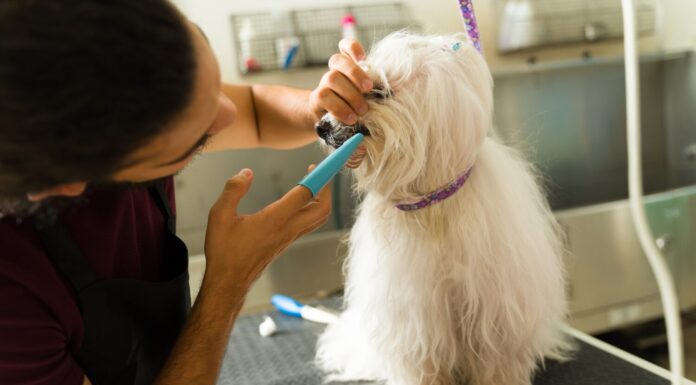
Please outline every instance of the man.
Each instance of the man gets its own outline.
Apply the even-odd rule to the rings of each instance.
[[[373,87],[365,73],[354,63],[365,54],[357,42],[343,41],[320,85],[312,92],[276,86],[222,85],[217,61],[202,33],[165,0],[8,0],[0,2],[0,213],[0,361],[0,384],[213,384],[216,380],[228,337],[249,288],[266,266],[294,240],[320,226],[330,213],[329,191],[324,190],[314,199],[300,186],[256,214],[241,217],[234,211],[252,183],[253,171],[245,169],[229,180],[210,213],[205,245],[207,268],[198,299],[191,309],[188,295],[187,250],[173,233],[174,219],[172,175],[182,169],[207,142],[207,149],[264,147],[294,148],[317,140],[312,125],[327,110],[349,124],[368,109],[362,94]]]

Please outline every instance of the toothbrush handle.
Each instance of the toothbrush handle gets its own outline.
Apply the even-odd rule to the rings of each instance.
[[[364,134],[357,133],[332,153],[325,159],[309,174],[302,179],[298,184],[303,186],[310,190],[314,197],[343,167],[350,158],[364,138]]]
[[[304,306],[303,304],[290,297],[284,295],[276,294],[271,297],[271,301],[274,306],[279,311],[283,314],[295,317],[302,318],[302,309]]]

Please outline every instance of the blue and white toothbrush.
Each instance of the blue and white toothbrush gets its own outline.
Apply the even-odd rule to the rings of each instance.
[[[349,139],[325,159],[311,172],[301,180],[298,184],[307,188],[314,196],[341,170],[364,139],[364,135],[359,132]],[[315,322],[327,324],[335,321],[337,317],[335,314],[303,304],[296,300],[287,296],[277,294],[272,296],[271,301],[274,306],[283,314]]]
[[[271,301],[278,311],[286,315],[304,319],[310,321],[325,324],[329,324],[337,320],[338,316],[332,313],[311,306],[305,305],[298,301],[288,296],[276,294],[272,296]]]

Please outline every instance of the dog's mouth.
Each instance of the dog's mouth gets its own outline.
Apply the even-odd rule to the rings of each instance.
[[[314,126],[318,135],[329,147],[338,148],[355,134],[360,133],[366,136],[370,135],[369,130],[363,125],[359,123],[352,125],[345,125],[337,121],[334,117],[327,114]]]
[[[338,148],[355,134],[360,133],[366,136],[370,136],[370,131],[366,126],[359,122],[353,125],[347,125],[339,122],[332,114],[328,113],[322,117],[320,121],[316,123],[315,128],[319,137],[323,139],[327,145],[334,148]],[[377,83],[374,88],[366,95],[366,99],[370,100],[377,103],[383,103],[394,95],[392,90],[382,84],[384,83]]]

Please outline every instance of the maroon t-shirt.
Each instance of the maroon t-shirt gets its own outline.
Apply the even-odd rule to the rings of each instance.
[[[52,384],[79,385],[83,383],[84,373],[72,357],[79,351],[83,338],[83,324],[74,291],[61,274],[57,271],[29,221],[18,223],[15,217],[0,219],[0,383],[4,385],[30,384],[35,385]],[[164,217],[146,187],[127,189],[86,191],[84,201],[68,208],[60,215],[98,280],[125,278],[153,281],[157,280],[162,264],[167,261],[162,254],[165,231]],[[166,188],[172,208],[174,208],[173,178],[166,179]]]

